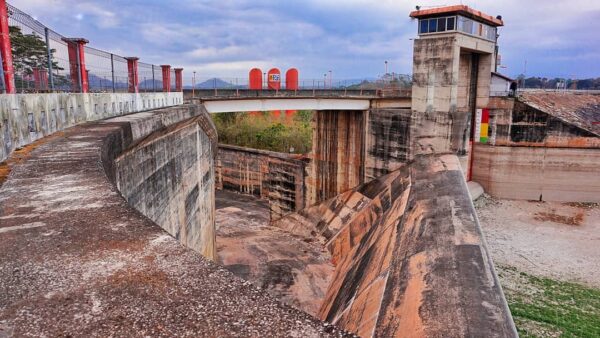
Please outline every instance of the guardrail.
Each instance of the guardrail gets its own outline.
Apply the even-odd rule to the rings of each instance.
[[[0,53],[3,63],[0,85],[2,91],[6,93],[74,92],[165,92],[181,90],[181,70],[168,67],[139,62],[137,57],[125,57],[106,51],[87,46],[88,41],[83,38],[68,38],[49,28],[28,14],[9,4],[4,0],[0,0]]]

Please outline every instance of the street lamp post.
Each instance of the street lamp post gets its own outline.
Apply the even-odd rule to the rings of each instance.
[[[330,84],[329,88],[332,89],[332,70],[327,71],[329,72],[329,80]]]
[[[326,89],[327,77],[327,73],[325,73],[324,76],[324,89]]]
[[[196,71],[193,71],[192,86],[192,97],[194,100],[195,96],[195,81]]]

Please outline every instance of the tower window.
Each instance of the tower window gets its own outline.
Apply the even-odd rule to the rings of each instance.
[[[429,21],[429,32],[436,32],[437,30],[437,21],[436,19],[432,19],[430,20]]]
[[[420,29],[419,34],[428,33],[428,20],[424,19],[425,20],[420,20]]]
[[[446,30],[446,18],[438,18],[437,21],[437,25],[438,29],[437,30],[438,32],[442,32]]]
[[[448,17],[446,22],[447,24],[447,30],[454,30],[455,28],[455,17]]]

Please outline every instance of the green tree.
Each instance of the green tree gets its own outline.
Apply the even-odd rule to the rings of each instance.
[[[24,34],[19,26],[10,26],[9,31],[11,42],[13,61],[13,66],[16,74],[15,79],[17,87],[22,87],[25,81],[24,77],[33,74],[33,69],[36,68],[43,70],[48,70],[48,56],[45,42],[41,37],[34,33],[28,34]],[[54,71],[63,70],[56,61],[52,61],[52,67]],[[56,76],[58,84],[64,81],[64,77]],[[55,49],[50,49],[51,54],[56,52]]]

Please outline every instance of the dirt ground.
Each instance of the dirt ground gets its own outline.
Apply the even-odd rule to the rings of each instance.
[[[600,289],[600,206],[596,204],[501,200],[484,195],[474,202],[486,240],[493,259],[496,264],[512,266],[523,272],[560,280],[580,283]]]
[[[283,301],[313,315],[317,313],[331,279],[334,269],[329,252],[316,240],[291,234],[278,228],[268,226],[270,220],[268,203],[257,198],[217,189],[216,197],[217,252],[219,263],[235,274],[266,290]]]

